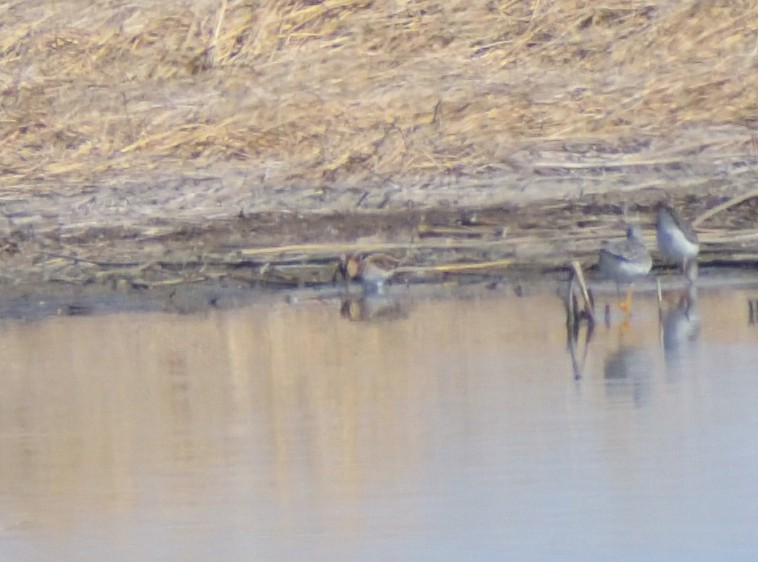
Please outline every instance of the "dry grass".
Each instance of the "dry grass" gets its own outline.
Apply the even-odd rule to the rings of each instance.
[[[421,183],[442,178],[487,179],[535,162],[534,152],[545,146],[559,146],[558,161],[542,164],[581,169],[588,154],[634,164],[633,154],[650,161],[649,139],[662,139],[671,152],[655,155],[663,164],[684,154],[712,154],[712,159],[752,160],[756,151],[754,132],[758,107],[758,8],[755,1],[611,0],[601,3],[572,0],[487,1],[481,0],[416,1],[300,0],[68,1],[16,0],[0,6],[4,30],[0,38],[0,122],[2,186],[95,182],[114,176],[227,169],[249,171],[251,182],[280,186],[328,186]]]

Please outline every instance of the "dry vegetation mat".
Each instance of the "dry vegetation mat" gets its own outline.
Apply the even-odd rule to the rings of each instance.
[[[287,261],[331,263],[346,249],[363,245],[399,244],[410,266],[443,266],[441,255],[455,263],[519,258],[551,268],[571,250],[581,259],[592,254],[601,236],[614,235],[619,212],[643,212],[664,193],[673,194],[693,217],[755,188],[758,115],[758,7],[754,1],[523,1],[189,0],[173,2],[16,0],[0,5],[0,138],[0,209],[4,218],[5,277],[10,281],[63,279],[78,283],[123,277],[153,284],[250,271],[251,261],[265,273],[272,270],[243,252],[257,248],[311,243],[295,251],[271,251]],[[716,258],[749,261],[757,254],[751,196],[699,225]],[[454,247],[462,236],[471,247],[457,254],[413,246],[421,238]],[[471,209],[488,210],[501,239],[468,220]],[[593,220],[609,227],[590,229]]]

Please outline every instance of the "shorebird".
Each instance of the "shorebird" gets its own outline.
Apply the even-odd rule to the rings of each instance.
[[[658,249],[665,259],[681,264],[682,270],[691,283],[697,274],[696,258],[699,252],[699,243],[698,238],[690,222],[682,218],[675,209],[664,203],[660,203],[657,208],[657,216],[656,229]]]
[[[346,280],[353,280],[361,282],[365,291],[371,292],[372,291],[381,293],[383,291],[384,283],[393,276],[399,264],[399,260],[385,254],[370,254],[362,253],[349,256],[343,257],[339,269],[339,271]]]
[[[605,242],[599,253],[598,267],[602,274],[615,282],[618,290],[620,284],[629,284],[626,299],[619,304],[620,308],[628,313],[631,307],[633,284],[636,280],[645,276],[650,272],[652,265],[652,259],[644,244],[641,231],[639,225],[635,225],[627,227],[627,238],[622,241]]]

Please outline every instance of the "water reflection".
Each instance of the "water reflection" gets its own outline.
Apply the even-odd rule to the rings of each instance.
[[[578,380],[582,378],[591,341],[594,333],[595,325],[594,321],[581,322],[577,321],[573,322],[567,322],[567,347],[570,357],[574,379]]]
[[[698,290],[694,283],[688,283],[684,291],[673,290],[667,297],[675,296],[675,306],[667,305],[663,299],[658,302],[659,324],[659,333],[668,371],[672,373],[682,371],[682,361],[694,353],[700,333],[702,320],[698,308]],[[645,388],[648,384],[652,361],[647,347],[630,346],[625,340],[632,336],[636,328],[631,317],[625,316],[615,327],[608,305],[605,311],[605,330],[618,330],[619,343],[616,349],[609,352],[604,361],[604,376],[607,382],[630,381],[635,389],[635,402],[639,403],[646,393]],[[595,322],[593,317],[582,311],[578,314],[576,304],[565,307],[567,315],[567,348],[571,362],[572,371],[576,380],[582,379],[585,361],[595,333]],[[570,290],[567,299],[574,298],[575,292]]]
[[[606,391],[609,396],[625,395],[630,389],[635,405],[642,405],[648,400],[651,393],[652,375],[654,364],[650,353],[647,348],[639,346],[627,346],[622,344],[618,349],[604,358],[603,374],[606,385]]]
[[[758,325],[758,299],[753,298],[748,300],[748,323],[751,325]]]
[[[679,372],[683,362],[696,351],[701,328],[701,319],[698,309],[698,301],[697,288],[691,284],[681,295],[676,306],[662,314],[661,323],[663,350],[669,372]]]
[[[0,560],[119,559],[329,560],[456,559],[611,559],[620,551],[638,559],[687,557],[681,545],[715,558],[758,547],[753,516],[758,465],[756,389],[752,367],[758,359],[757,332],[745,324],[745,293],[705,294],[697,298],[697,317],[702,316],[695,357],[683,356],[688,376],[666,377],[656,300],[641,295],[629,324],[578,330],[574,358],[582,380],[567,376],[566,334],[558,299],[551,295],[413,301],[360,297],[211,311],[195,315],[141,314],[57,317],[44,322],[0,322],[3,359],[0,381],[0,498]],[[691,338],[683,337],[678,349],[690,349]],[[391,321],[345,322],[385,317]]]
[[[343,318],[352,321],[370,321],[395,320],[407,318],[410,306],[407,302],[405,303],[386,295],[374,292],[376,293],[366,293],[359,296],[352,295],[342,298],[340,305],[340,313]]]

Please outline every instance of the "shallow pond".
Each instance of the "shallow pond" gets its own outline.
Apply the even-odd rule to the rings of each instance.
[[[584,327],[575,339],[567,336],[562,302],[553,294],[409,299],[393,286],[394,297],[305,299],[295,304],[271,302],[199,314],[129,313],[0,322],[0,346],[3,356],[0,384],[0,560],[260,560],[751,559],[758,553],[758,304],[758,289],[700,289],[697,300],[680,307],[678,291],[668,290],[662,315],[653,291],[637,295],[631,319],[625,323],[612,306],[609,325],[599,321],[588,341]]]

